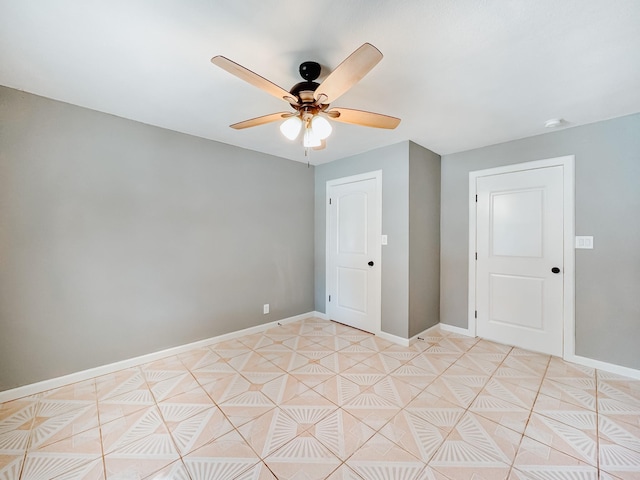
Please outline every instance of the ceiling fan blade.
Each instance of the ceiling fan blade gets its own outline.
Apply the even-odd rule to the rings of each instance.
[[[348,90],[365,76],[383,57],[382,53],[375,47],[369,43],[365,43],[344,60],[319,86],[314,93],[314,97],[317,101],[321,96],[327,97],[320,103],[330,103],[334,101]]]
[[[401,119],[394,117],[376,113],[359,110],[337,107],[339,108],[333,108],[325,112],[331,119],[338,122],[354,124],[376,128],[393,129],[399,125]]]
[[[279,112],[247,120],[237,123],[230,125],[230,127],[238,130],[252,127],[274,122],[287,118],[294,115],[294,113],[288,112]]]
[[[287,91],[252,71],[234,62],[223,56],[215,56],[210,60],[213,64],[225,70],[235,76],[258,88],[259,88],[280,99],[295,104],[296,101],[289,91]]]

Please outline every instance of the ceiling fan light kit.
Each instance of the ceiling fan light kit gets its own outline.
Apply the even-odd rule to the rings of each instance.
[[[289,92],[248,69],[222,56],[216,56],[211,59],[212,63],[241,79],[288,103],[295,111],[275,113],[251,119],[231,125],[235,129],[243,129],[286,119],[280,124],[280,131],[288,140],[295,140],[303,129],[302,143],[307,156],[309,148],[322,149],[326,144],[325,140],[332,132],[332,127],[328,119],[340,122],[384,129],[393,129],[400,123],[400,119],[376,113],[338,107],[329,109],[330,104],[342,95],[366,75],[383,57],[380,51],[369,43],[365,43],[351,54],[320,84],[314,81],[320,76],[321,66],[316,62],[303,62],[299,68],[299,72],[304,81],[296,84]]]

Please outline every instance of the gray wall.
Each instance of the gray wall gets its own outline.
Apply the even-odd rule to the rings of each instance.
[[[441,242],[441,322],[467,328],[468,255],[468,173],[473,170],[573,154],[576,159],[575,173],[576,187],[576,235],[593,235],[595,248],[591,250],[576,250],[576,354],[582,356],[633,368],[640,369],[640,293],[640,114],[610,120],[442,157]]]
[[[0,391],[306,312],[313,311],[313,170],[302,164],[161,129],[5,88],[0,88]],[[262,304],[271,304],[271,314],[262,316]]]
[[[409,148],[409,331],[408,335],[411,337],[438,323],[440,318],[440,156],[410,141]]]
[[[408,334],[408,250],[409,244],[408,231],[409,211],[408,206],[409,142],[403,142],[398,144],[317,166],[315,172],[315,303],[316,311],[325,312],[326,292],[325,258],[326,244],[326,181],[382,169],[382,233],[388,235],[389,244],[382,247],[382,304],[381,319],[383,331],[395,335],[406,338]]]

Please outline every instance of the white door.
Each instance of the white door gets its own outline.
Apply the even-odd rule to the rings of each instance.
[[[380,244],[381,224],[380,172],[374,172],[375,177],[358,176],[327,182],[327,313],[331,319],[369,332],[376,333],[380,332],[381,286]]]
[[[477,248],[476,282],[477,336],[535,351],[560,356],[563,352],[563,221],[563,166],[548,167],[480,177],[476,178],[477,206],[476,244]]]

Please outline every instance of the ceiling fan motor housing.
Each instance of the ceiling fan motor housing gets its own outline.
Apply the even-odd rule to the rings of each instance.
[[[299,67],[299,72],[302,78],[310,82],[316,80],[320,75],[321,71],[321,67],[319,63],[311,61],[301,63]]]

